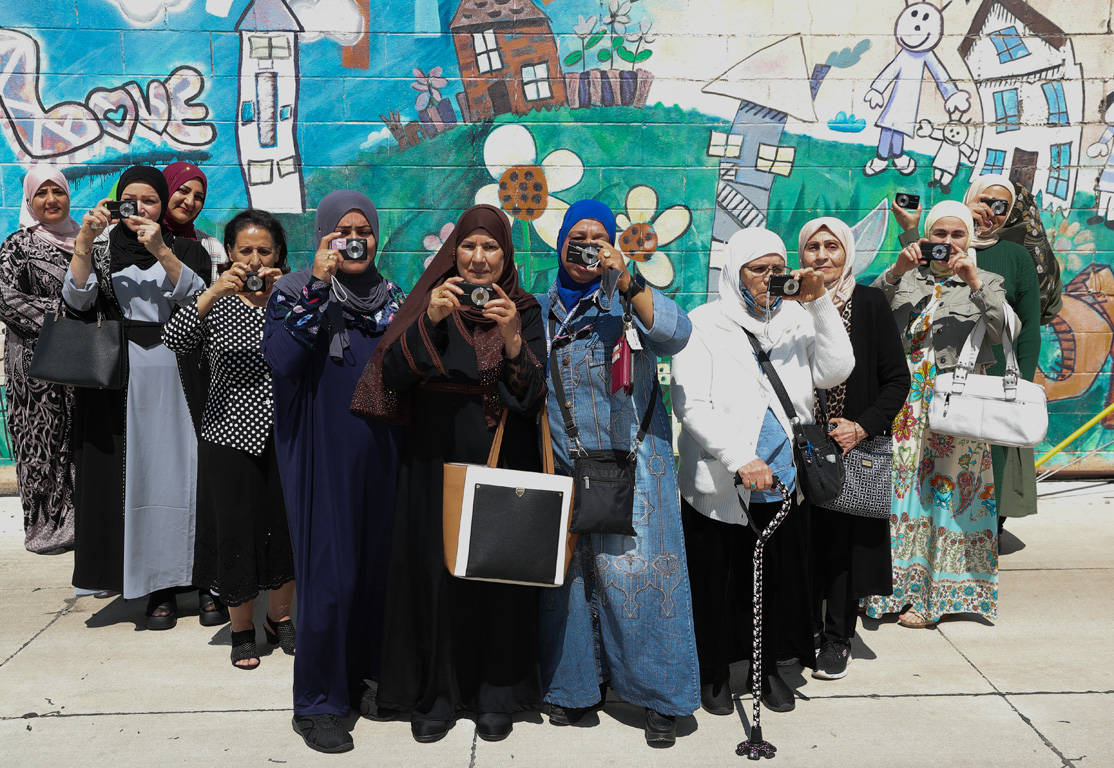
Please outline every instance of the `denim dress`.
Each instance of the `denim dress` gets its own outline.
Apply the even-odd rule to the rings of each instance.
[[[658,394],[649,432],[638,450],[633,525],[636,537],[613,534],[581,535],[563,587],[543,591],[540,625],[540,661],[546,701],[567,708],[589,707],[601,700],[601,684],[607,683],[623,700],[670,716],[690,715],[700,706],[698,663],[669,414]],[[610,394],[611,354],[623,328],[621,302],[598,292],[582,299],[570,316],[560,302],[555,284],[540,300],[548,335],[550,316],[557,321],[556,343],[550,338],[549,376],[561,375],[584,449],[630,449],[651,394],[659,356],[672,356],[686,345],[692,328],[686,313],[672,300],[654,290],[654,327],[649,330],[633,316],[643,349],[633,353],[634,390],[632,396]],[[547,405],[558,473],[571,474],[573,453],[558,403],[550,396]]]

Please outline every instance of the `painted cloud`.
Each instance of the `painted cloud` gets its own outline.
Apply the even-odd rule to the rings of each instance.
[[[358,42],[363,33],[363,18],[360,10],[353,0],[295,0],[288,4],[304,27],[305,33],[301,36],[302,42],[310,42],[326,37],[334,40],[344,46],[352,45]]]
[[[168,12],[183,10],[190,4],[191,0],[108,0],[113,4],[117,6],[124,17],[134,24],[149,24]]]

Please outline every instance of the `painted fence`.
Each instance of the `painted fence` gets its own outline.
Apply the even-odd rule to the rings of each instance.
[[[328,190],[348,186],[366,191],[384,212],[380,268],[406,287],[413,284],[461,209],[477,201],[501,205],[511,217],[525,285],[541,291],[554,279],[556,232],[570,200],[596,196],[620,214],[621,246],[637,258],[645,278],[691,308],[707,300],[726,240],[742,227],[769,226],[792,243],[802,222],[818,214],[843,217],[859,236],[859,278],[872,279],[892,260],[898,241],[886,204],[897,189],[922,194],[927,203],[961,196],[972,173],[1003,172],[1032,186],[1066,279],[1064,310],[1044,331],[1041,370],[1052,404],[1051,446],[1111,400],[1110,352],[1114,346],[1114,165],[1113,41],[1109,3],[999,0],[937,2],[789,0],[378,0],[0,0],[0,230],[15,229],[23,174],[35,162],[58,163],[72,181],[77,213],[107,193],[122,166],[190,158],[209,173],[210,191],[200,228],[215,233],[236,210],[251,205],[281,213],[303,265],[311,252],[312,208]],[[1105,474],[1114,471],[1113,418],[1056,460],[1061,463],[1100,447],[1080,468]]]

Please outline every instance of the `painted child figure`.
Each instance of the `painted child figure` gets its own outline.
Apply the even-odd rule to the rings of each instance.
[[[958,171],[962,161],[973,164],[978,156],[977,148],[970,142],[970,128],[963,123],[954,120],[935,128],[929,120],[920,120],[916,133],[917,137],[930,138],[941,142],[932,162],[933,179],[927,183],[929,187],[939,187],[944,194],[949,194],[951,190],[951,183]]]
[[[916,170],[916,161],[904,153],[905,137],[913,137],[918,115],[921,88],[925,70],[932,76],[945,102],[945,108],[953,118],[970,110],[970,93],[958,87],[934,52],[943,37],[943,11],[950,3],[939,9],[926,1],[906,5],[895,21],[894,35],[901,49],[890,63],[875,79],[864,100],[871,108],[884,108],[876,124],[881,129],[876,156],[862,169],[865,176],[873,176],[885,170],[891,161],[900,174],[909,175]],[[892,86],[888,100],[883,95]]]
[[[1114,229],[1114,153],[1111,153],[1111,144],[1114,139],[1114,91],[1105,97],[1102,104],[1103,121],[1108,125],[1100,139],[1088,146],[1087,155],[1092,158],[1106,157],[1105,165],[1098,178],[1096,190],[1096,214],[1087,219],[1087,223],[1092,225],[1103,223],[1109,229]]]

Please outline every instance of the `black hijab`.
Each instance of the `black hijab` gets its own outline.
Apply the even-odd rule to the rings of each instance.
[[[157,260],[138,239],[137,234],[121,222],[111,230],[109,251],[111,258],[111,269],[114,273],[134,264],[144,271],[154,265]],[[161,203],[162,210],[157,220],[161,222],[169,204],[169,191],[165,177],[158,169],[148,166],[137,165],[127,169],[121,176],[116,186],[116,199],[120,200],[127,186],[135,182],[147,183],[154,189]],[[161,225],[162,238],[168,247],[173,247],[174,237],[167,226]]]

